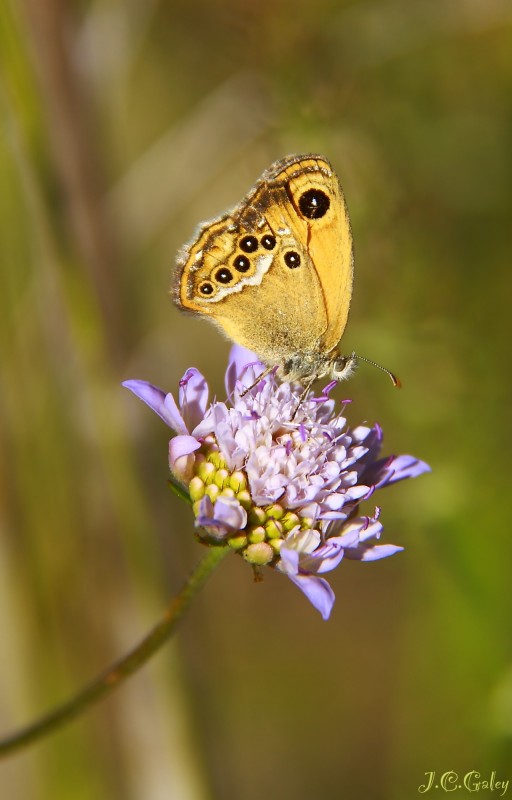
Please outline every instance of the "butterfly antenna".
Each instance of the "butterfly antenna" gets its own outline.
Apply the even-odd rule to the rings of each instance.
[[[392,373],[391,371],[379,364],[374,361],[362,356],[354,354],[357,360],[361,360],[381,370],[387,374],[391,380],[395,388],[401,388],[402,384],[399,378]]]

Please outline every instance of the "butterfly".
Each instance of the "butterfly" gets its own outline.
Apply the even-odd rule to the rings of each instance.
[[[281,379],[300,382],[308,388],[319,378],[339,380],[349,377],[361,356],[341,354],[337,347],[347,324],[353,281],[353,242],[348,212],[340,183],[329,161],[321,155],[289,155],[272,164],[237,207],[214,220],[201,224],[193,240],[184,246],[178,254],[172,294],[175,302],[181,309],[207,317],[230,339],[254,352],[267,367],[267,372],[275,367]],[[386,369],[396,386],[399,381]]]

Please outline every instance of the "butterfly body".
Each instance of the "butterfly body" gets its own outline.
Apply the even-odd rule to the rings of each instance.
[[[348,214],[339,182],[329,162],[320,155],[288,156],[273,164],[236,208],[217,219],[200,226],[195,238],[183,248],[178,256],[173,298],[180,308],[209,318],[232,340],[255,352],[267,366],[277,366],[282,377],[288,380],[309,381],[323,377],[339,379],[349,376],[356,358],[341,356],[336,347],[346,325],[352,289],[353,261],[352,239]]]

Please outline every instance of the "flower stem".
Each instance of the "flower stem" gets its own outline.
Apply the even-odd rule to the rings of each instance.
[[[193,598],[200,590],[216,567],[231,549],[227,546],[210,547],[180,592],[171,602],[160,620],[136,647],[108,668],[89,684],[68,701],[29,725],[0,740],[0,758],[26,747],[83,713],[88,707],[113,691],[150,659],[173,634],[177,624],[188,608]]]

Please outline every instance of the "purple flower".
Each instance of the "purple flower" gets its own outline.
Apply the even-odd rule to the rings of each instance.
[[[327,620],[334,602],[334,592],[322,575],[338,566],[343,558],[371,561],[393,555],[402,547],[378,544],[382,529],[378,507],[371,516],[362,516],[358,506],[378,489],[402,479],[417,476],[430,469],[425,463],[410,456],[380,458],[382,431],[378,425],[349,428],[343,415],[345,403],[337,414],[333,402],[325,393],[317,398],[311,394],[298,405],[301,389],[297,384],[281,383],[271,374],[257,381],[264,369],[253,354],[234,345],[226,374],[226,388],[229,401],[208,403],[208,387],[201,373],[189,368],[180,382],[178,405],[173,397],[144,381],[128,381],[123,384],[143,400],[176,432],[169,444],[169,466],[174,477],[189,490],[199,535],[209,544],[227,543],[257,570],[269,565],[289,576]]]

